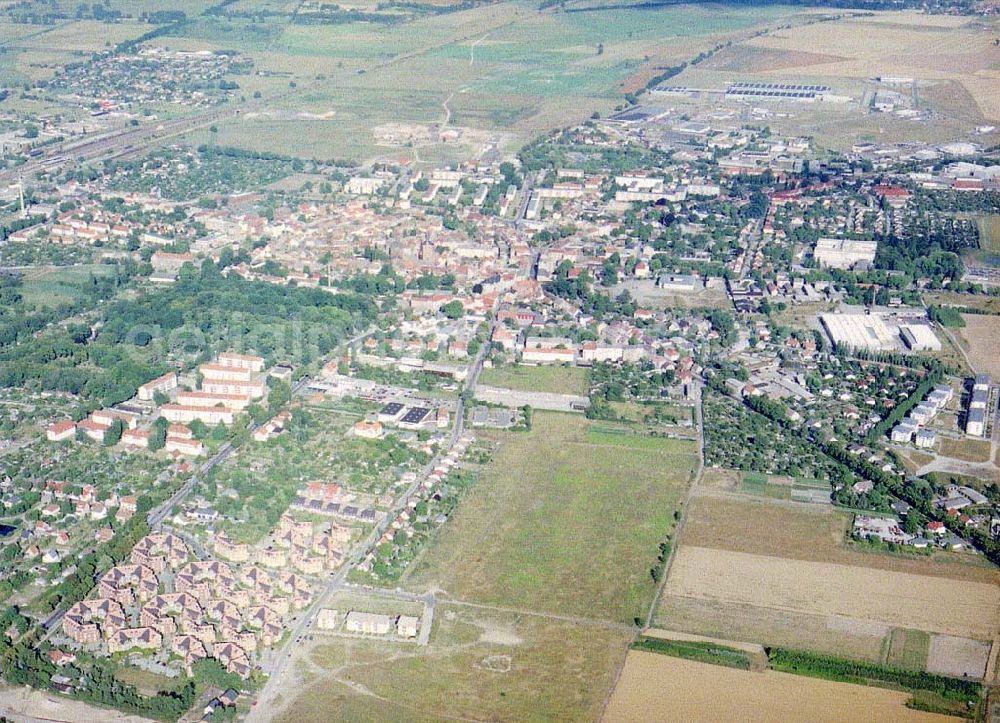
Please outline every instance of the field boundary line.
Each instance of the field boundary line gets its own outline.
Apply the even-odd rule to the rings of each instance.
[[[438,605],[451,605],[474,608],[499,612],[544,618],[581,625],[631,632],[636,630],[635,625],[597,618],[591,618],[519,608],[441,597],[436,599]]]

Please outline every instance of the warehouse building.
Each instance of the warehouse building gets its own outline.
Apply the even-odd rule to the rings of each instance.
[[[844,269],[865,268],[874,262],[877,249],[877,242],[869,240],[857,240],[838,238],[819,238],[814,251],[814,258],[817,264],[822,267]]]

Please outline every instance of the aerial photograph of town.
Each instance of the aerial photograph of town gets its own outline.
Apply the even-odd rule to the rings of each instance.
[[[106,0],[0,0],[0,723],[428,721],[1000,723],[1000,0]]]

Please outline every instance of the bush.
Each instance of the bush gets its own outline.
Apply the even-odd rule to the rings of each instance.
[[[767,651],[770,667],[775,670],[830,680],[883,687],[896,687],[911,691],[929,691],[949,700],[958,701],[977,700],[980,694],[981,686],[976,681],[948,677],[922,672],[910,671],[869,663],[780,648],[772,648]]]

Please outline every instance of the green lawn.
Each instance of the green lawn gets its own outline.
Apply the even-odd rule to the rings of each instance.
[[[56,306],[62,303],[69,303],[83,298],[82,288],[88,283],[91,275],[100,276],[108,273],[112,267],[100,265],[83,265],[79,266],[50,269],[42,269],[26,273],[23,285],[20,290],[25,301],[43,306]]]
[[[584,439],[587,444],[620,447],[624,449],[667,454],[685,454],[691,451],[691,443],[687,440],[673,439],[648,436],[639,432],[597,426],[587,428]]]
[[[486,385],[532,392],[545,392],[584,395],[588,393],[587,373],[585,369],[577,367],[551,366],[505,366],[484,369],[479,381]]]
[[[158,692],[174,690],[180,687],[181,681],[176,678],[172,678],[135,667],[125,666],[115,671],[115,678],[124,683],[134,686],[146,695],[154,695]]]
[[[521,608],[629,622],[645,615],[656,589],[648,570],[655,565],[659,546],[674,529],[673,515],[697,461],[694,443],[588,431],[592,423],[579,416],[537,412],[530,434],[500,434],[502,443],[494,458],[427,552],[403,578],[404,585],[413,589],[437,587],[455,598]]]

